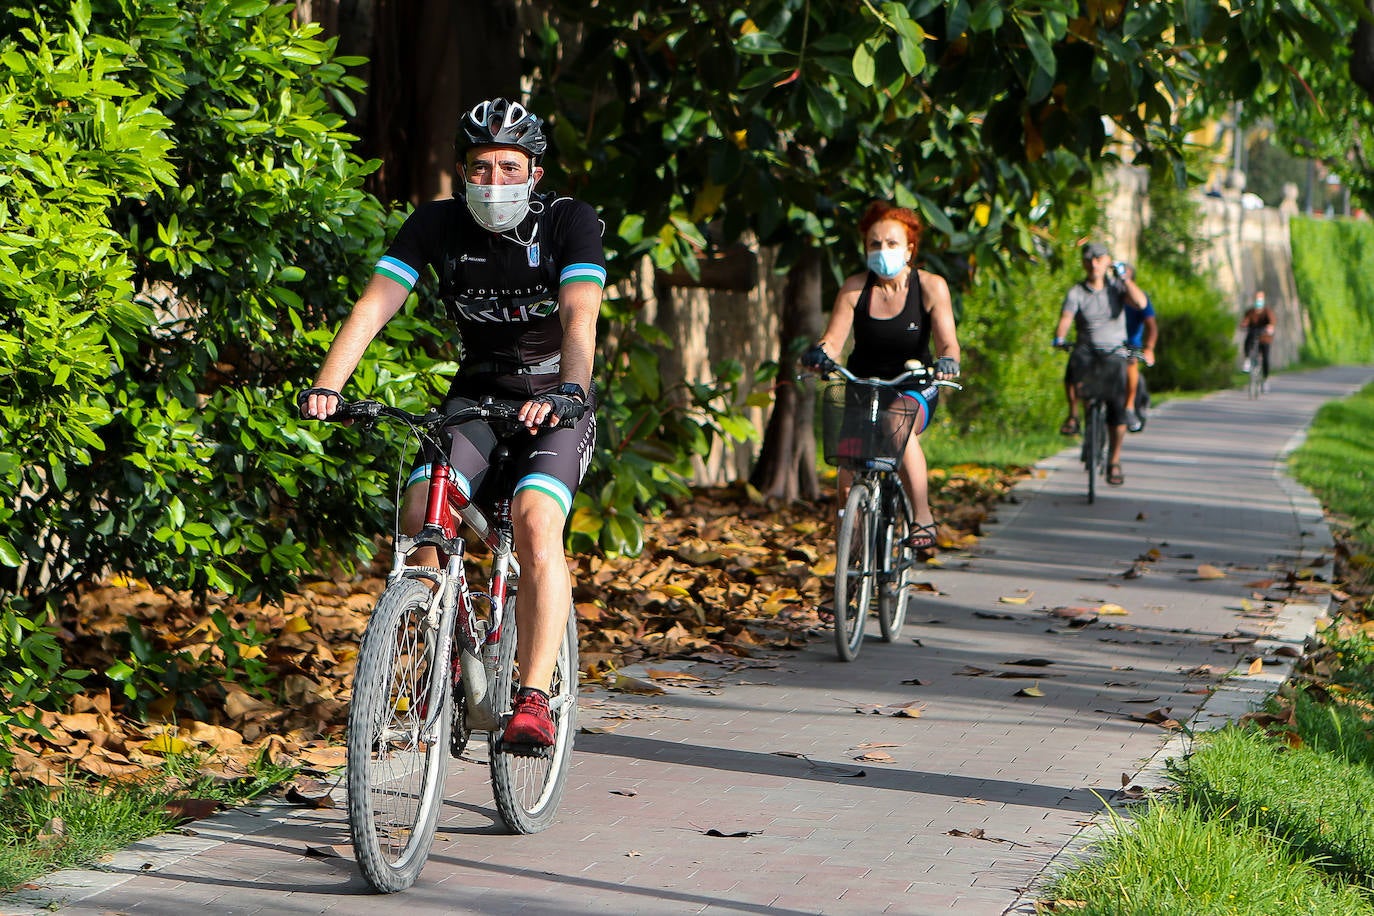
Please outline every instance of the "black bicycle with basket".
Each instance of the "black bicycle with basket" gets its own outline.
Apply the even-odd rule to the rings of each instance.
[[[1086,348],[1074,350],[1071,358],[1083,358],[1083,363],[1075,383],[1078,399],[1082,405],[1085,418],[1080,456],[1087,473],[1087,499],[1090,504],[1095,501],[1098,478],[1106,479],[1109,471],[1110,432],[1108,426],[1108,416],[1114,404],[1124,406],[1126,391],[1126,361],[1137,357],[1141,351],[1125,345],[1106,349]],[[1077,353],[1086,353],[1086,357],[1077,357]]]
[[[830,370],[842,377],[822,390],[823,445],[825,461],[855,474],[838,522],[834,587],[834,624],[837,653],[842,661],[854,661],[861,648],[868,616],[876,599],[881,636],[890,643],[901,634],[917,564],[916,551],[907,544],[914,527],[913,511],[897,470],[922,407],[902,391],[931,384],[960,390],[958,383],[936,379],[934,369],[913,361],[903,373],[891,379],[859,378],[840,365]]]

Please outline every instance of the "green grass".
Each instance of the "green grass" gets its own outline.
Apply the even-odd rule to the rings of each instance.
[[[210,799],[232,806],[252,799],[289,778],[296,771],[259,761],[248,777],[228,782],[198,773],[199,760],[185,756],[169,759],[166,769],[153,779],[142,783],[106,781],[87,783],[75,778],[56,788],[32,785],[8,789],[0,800],[0,891],[7,891],[44,874],[64,868],[87,865],[135,841],[172,829],[180,818],[166,808],[168,803],[188,799]]]
[[[1328,403],[1320,409],[1304,443],[1290,458],[1290,467],[1297,480],[1309,489],[1349,527],[1351,535],[1369,552],[1374,551],[1374,437],[1369,432],[1374,429],[1374,383],[1344,401]]]
[[[1040,432],[1017,435],[971,434],[960,437],[937,427],[922,435],[922,444],[930,467],[949,467],[961,464],[978,464],[1001,468],[1030,466],[1067,446],[1072,441],[1059,435],[1056,428]]]
[[[1053,911],[1096,916],[1296,916],[1360,916],[1374,913],[1374,909],[1359,888],[1341,885],[1282,846],[1268,842],[1261,831],[1222,821],[1206,819],[1193,807],[1155,803],[1094,845],[1095,855],[1056,883],[1047,897],[1061,902]]]
[[[1204,749],[1192,757],[1179,774],[1178,784],[1186,800],[1204,816],[1232,821],[1257,830],[1305,858],[1320,860],[1324,867],[1344,871],[1353,881],[1368,887],[1374,877],[1374,774],[1367,766],[1306,745],[1294,749],[1255,728],[1232,728],[1207,735]]]

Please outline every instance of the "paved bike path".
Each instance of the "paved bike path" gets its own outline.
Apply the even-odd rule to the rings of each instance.
[[[585,694],[581,733],[559,823],[536,837],[501,834],[483,763],[457,763],[432,858],[414,888],[389,900],[371,895],[350,860],[346,822],[339,809],[272,807],[237,810],[131,847],[98,870],[66,871],[45,879],[43,888],[0,900],[0,914],[40,913],[55,900],[64,912],[152,914],[327,913],[546,913],[995,914],[1031,912],[1026,890],[1056,857],[1081,845],[1085,824],[1129,783],[1148,784],[1162,757],[1180,752],[1184,742],[1164,719],[1203,725],[1242,713],[1276,686],[1325,602],[1321,594],[1283,589],[1289,575],[1327,577],[1331,542],[1314,499],[1284,478],[1280,458],[1322,404],[1374,378],[1374,369],[1341,368],[1275,377],[1271,394],[1252,402],[1241,391],[1163,405],[1126,445],[1123,488],[1102,487],[1095,505],[1086,505],[1083,474],[1073,447],[1045,462],[967,553],[945,552],[943,566],[923,576],[940,594],[920,593],[898,644],[869,638],[856,664],[838,663],[830,643],[730,666],[680,664],[706,684],[669,688],[665,696]],[[1242,672],[1209,698],[1207,690],[1233,669]],[[916,717],[890,714],[912,702],[922,704]]]

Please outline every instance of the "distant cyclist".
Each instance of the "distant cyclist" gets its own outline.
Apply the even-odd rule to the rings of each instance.
[[[1261,364],[1262,390],[1267,391],[1270,368],[1270,352],[1275,330],[1275,319],[1273,313],[1266,305],[1265,294],[1262,290],[1256,292],[1250,307],[1242,317],[1239,327],[1245,332],[1244,349],[1246,356],[1242,371],[1248,372],[1252,369],[1250,354],[1257,351]]]
[[[1079,433],[1077,383],[1093,372],[1107,372],[1118,376],[1114,389],[1121,393],[1108,404],[1109,446],[1107,483],[1118,486],[1125,482],[1121,462],[1121,449],[1127,426],[1125,397],[1127,358],[1116,354],[1126,343],[1126,309],[1143,310],[1148,300],[1132,278],[1113,267],[1109,251],[1103,243],[1093,242],[1081,247],[1085,278],[1066,293],[1054,339],[1055,346],[1063,346],[1070,326],[1075,328],[1076,337],[1064,378],[1069,415],[1059,429],[1065,436]]]
[[[937,379],[953,379],[959,375],[960,348],[957,340],[950,293],[945,278],[917,268],[914,263],[924,225],[912,210],[879,201],[870,204],[857,225],[864,244],[868,270],[848,277],[838,292],[826,332],[800,360],[805,367],[823,370],[835,363],[852,330],[855,343],[846,368],[860,377],[894,378],[903,372],[907,361],[914,358],[935,369]],[[917,416],[898,470],[912,505],[914,529],[908,545],[920,551],[936,547],[938,529],[929,503],[927,467],[919,436],[929,424],[938,401],[938,388],[932,385],[904,393],[916,406]],[[853,473],[840,470],[841,501]]]
[[[308,418],[327,418],[339,408],[339,395],[372,339],[400,309],[421,277],[432,271],[439,281],[438,296],[456,327],[464,357],[444,405],[450,410],[485,396],[524,401],[518,418],[533,433],[569,418],[577,424],[513,443],[518,478],[512,504],[515,543],[523,568],[516,606],[519,669],[522,685],[503,737],[510,744],[551,746],[555,735],[548,704],[548,689],[570,610],[570,578],[563,547],[564,525],[596,438],[590,391],[596,327],[606,276],[600,221],[593,208],[577,199],[533,192],[544,171],[538,164],[547,147],[541,120],[516,102],[498,98],[482,102],[461,116],[457,138],[458,172],[463,181],[462,198],[421,203],[403,225],[332,344],[314,386],[301,394],[301,413]],[[456,485],[469,496],[477,490],[496,441],[487,427],[473,422],[453,436],[452,465]],[[422,524],[429,465],[422,465],[409,478],[404,515],[406,531],[414,533]]]

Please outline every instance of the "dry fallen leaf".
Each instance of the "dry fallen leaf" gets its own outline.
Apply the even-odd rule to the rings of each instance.
[[[610,690],[638,695],[661,695],[667,693],[662,687],[652,682],[622,674],[616,674],[612,682],[607,685]]]
[[[890,755],[882,751],[869,751],[852,758],[857,761],[879,763],[895,763],[895,758]]]
[[[1200,564],[1197,568],[1197,574],[1199,579],[1217,579],[1226,578],[1227,574],[1222,570],[1210,564]]]
[[[1017,691],[1013,696],[1024,697],[1043,697],[1045,694],[1038,687],[1038,681],[1037,684]]]
[[[1018,605],[1025,605],[1035,593],[1029,591],[1023,594],[1019,594],[1012,596],[1000,596],[998,600],[1003,603]]]
[[[1112,603],[1104,603],[1098,609],[1098,613],[1103,616],[1120,616],[1129,615],[1129,611],[1120,605]]]
[[[1257,675],[1263,673],[1263,659],[1256,657],[1247,668],[1247,675]]]

